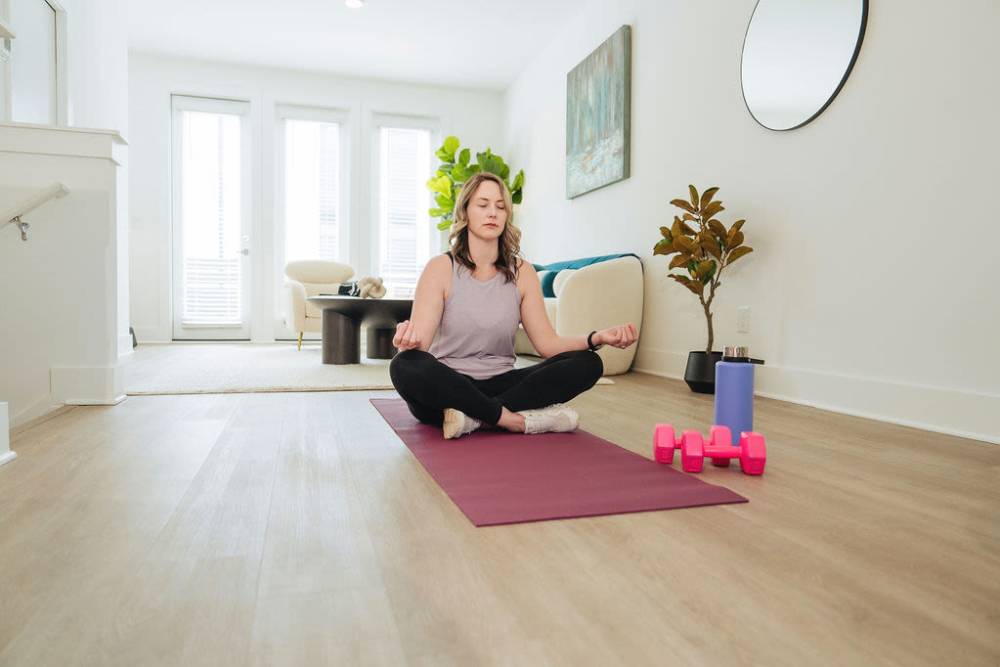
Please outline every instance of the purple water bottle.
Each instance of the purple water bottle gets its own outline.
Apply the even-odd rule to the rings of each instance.
[[[734,445],[738,445],[740,434],[745,431],[753,431],[753,402],[754,364],[764,364],[763,360],[750,359],[747,346],[725,347],[722,359],[715,365],[715,411],[714,424],[726,426],[730,429]]]

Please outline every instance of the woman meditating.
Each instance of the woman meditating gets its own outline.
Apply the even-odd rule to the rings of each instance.
[[[391,381],[415,417],[423,423],[443,426],[444,438],[455,438],[486,425],[524,434],[575,430],[579,415],[563,403],[592,387],[603,373],[603,364],[595,350],[605,344],[627,349],[638,337],[633,323],[592,332],[587,336],[559,336],[548,321],[538,276],[532,265],[519,257],[521,231],[512,224],[512,199],[506,186],[499,176],[480,172],[467,179],[459,195],[449,241],[452,250],[429,260],[416,286],[411,318],[398,324],[392,343],[399,351],[390,364]],[[528,368],[515,369],[514,343],[518,324],[522,322],[529,339],[545,360]]]

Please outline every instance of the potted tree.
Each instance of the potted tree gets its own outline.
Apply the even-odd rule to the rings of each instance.
[[[441,218],[437,226],[439,230],[447,230],[453,222],[455,201],[465,181],[474,174],[480,171],[490,172],[503,179],[511,193],[512,203],[516,205],[521,203],[524,178],[523,169],[518,172],[513,181],[509,181],[510,170],[503,158],[492,153],[490,148],[476,154],[477,162],[470,163],[471,156],[469,148],[459,150],[460,142],[457,137],[448,136],[435,154],[442,162],[434,176],[427,182],[427,186],[435,195],[436,206],[429,210],[429,216]]]
[[[752,248],[744,245],[743,219],[735,221],[728,229],[715,216],[725,209],[720,201],[714,199],[719,187],[712,187],[699,194],[694,185],[689,185],[690,201],[678,198],[671,201],[672,205],[682,210],[682,216],[674,216],[672,227],[660,226],[661,239],[654,245],[653,255],[677,255],[670,261],[668,270],[680,269],[680,273],[668,273],[669,277],[682,285],[699,298],[706,319],[708,336],[705,351],[690,351],[684,378],[693,392],[714,394],[715,363],[721,359],[722,352],[712,350],[714,338],[712,305],[721,281],[723,271],[742,257],[752,252]]]

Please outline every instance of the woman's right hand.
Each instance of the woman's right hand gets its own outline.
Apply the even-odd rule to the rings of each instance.
[[[392,342],[394,347],[401,351],[413,349],[418,349],[420,345],[420,340],[416,328],[410,320],[406,320],[397,324],[396,332]]]

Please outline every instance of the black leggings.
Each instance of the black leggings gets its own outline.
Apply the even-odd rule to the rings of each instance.
[[[484,380],[476,380],[447,366],[426,351],[408,350],[397,354],[389,365],[392,384],[407,403],[412,414],[424,424],[442,425],[444,408],[454,408],[489,425],[494,425],[499,421],[503,407],[514,412],[565,402],[592,387],[603,374],[603,362],[595,352],[588,350],[562,352],[530,367],[511,370]]]

